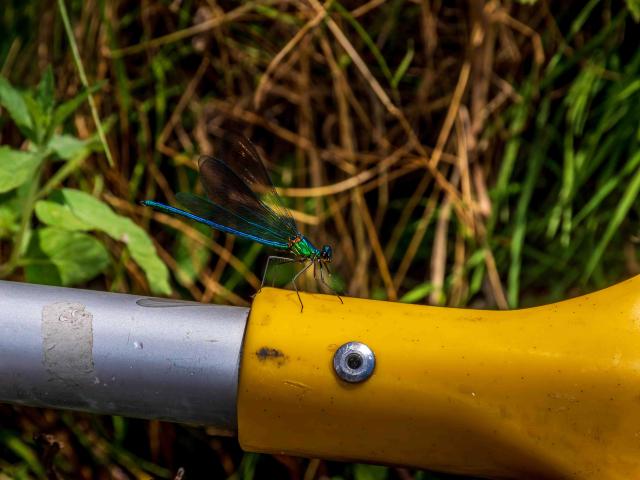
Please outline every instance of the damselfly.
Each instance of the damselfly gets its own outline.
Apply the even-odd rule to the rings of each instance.
[[[333,258],[332,248],[326,244],[319,249],[299,231],[295,221],[274,188],[267,170],[253,144],[242,135],[226,132],[220,143],[220,153],[218,157],[202,156],[199,161],[200,178],[208,199],[189,193],[177,193],[176,198],[184,210],[151,200],[144,200],[141,204],[169,213],[179,215],[204,224],[214,229],[251,240],[291,255],[291,257],[269,256],[262,280],[263,285],[270,260],[278,260],[282,263],[296,262],[303,263],[304,267],[290,280],[300,301],[302,313],[303,304],[295,281],[312,266],[314,275],[343,302],[341,298],[324,279],[323,270],[330,274],[329,266]]]

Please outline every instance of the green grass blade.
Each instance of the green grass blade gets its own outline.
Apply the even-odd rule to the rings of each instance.
[[[392,74],[384,57],[371,37],[364,27],[354,18],[349,11],[338,2],[333,2],[333,8],[351,25],[367,46],[375,58],[384,76],[386,77],[390,84],[392,84]]]
[[[87,79],[76,42],[73,34],[64,0],[58,0],[58,4],[68,40],[70,44],[74,60],[82,83],[86,90],[90,91],[90,86]],[[96,128],[110,167],[114,167],[114,163],[106,138],[93,96],[89,92],[88,100],[93,119],[96,125]]]
[[[611,218],[603,235],[593,252],[588,261],[582,279],[584,283],[591,277],[607,246],[625,218],[636,199],[640,190],[640,170],[638,170],[631,180]],[[630,159],[631,164],[637,162],[640,155],[640,151]]]
[[[402,59],[396,71],[393,75],[391,82],[392,88],[397,89],[400,82],[406,73],[413,59],[415,53],[413,44],[410,42],[406,53]]]

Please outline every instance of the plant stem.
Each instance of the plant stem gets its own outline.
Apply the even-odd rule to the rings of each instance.
[[[80,155],[66,162],[44,185],[36,194],[36,200],[46,197],[50,192],[56,188],[72,173],[78,170],[86,158],[86,156]]]
[[[38,190],[42,170],[45,163],[43,159],[37,169],[24,202],[20,227],[15,239],[9,259],[5,265],[0,268],[0,278],[5,278],[12,274],[18,265],[23,248],[23,244],[30,229],[31,220],[35,203],[37,199]]]

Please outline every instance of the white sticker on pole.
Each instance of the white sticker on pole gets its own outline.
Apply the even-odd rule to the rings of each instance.
[[[93,346],[93,317],[83,304],[70,302],[58,302],[43,307],[42,318],[43,361],[46,370],[52,379],[60,380],[67,386],[93,382],[94,377]]]

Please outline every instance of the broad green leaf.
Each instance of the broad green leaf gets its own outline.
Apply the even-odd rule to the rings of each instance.
[[[63,285],[60,274],[56,266],[41,252],[39,252],[39,256],[35,256],[35,252],[29,251],[29,256],[21,261],[24,266],[25,278],[27,282],[31,283],[60,286]]]
[[[87,155],[92,151],[96,141],[92,138],[85,140],[78,139],[78,138],[71,135],[56,135],[54,134],[48,144],[49,149],[56,153],[56,155],[62,159],[67,160]]]
[[[101,231],[118,241],[125,243],[133,259],[143,270],[149,282],[152,291],[157,294],[169,294],[171,290],[169,283],[169,273],[167,267],[158,256],[154,245],[147,233],[128,218],[118,215],[109,207],[98,199],[86,193],[72,189],[64,189],[60,191],[62,201],[71,211],[78,221],[93,229]]]
[[[35,231],[25,260],[27,280],[42,283],[58,283],[62,285],[73,285],[83,283],[93,278],[104,271],[110,263],[109,255],[102,243],[93,236],[80,232],[73,232],[53,227],[45,227]],[[56,271],[51,271],[53,266]],[[57,272],[58,278],[54,277]]]
[[[18,217],[17,210],[7,203],[0,199],[0,238],[11,238],[16,233],[17,229],[17,223]]]
[[[166,266],[158,256],[156,249],[147,233],[130,219],[124,217],[120,217],[117,223],[114,223],[114,228],[120,232],[119,238],[127,245],[133,259],[143,270],[149,282],[152,291],[157,294],[171,294],[171,288],[168,280],[169,274]]]
[[[27,106],[22,93],[11,85],[6,78],[0,76],[0,103],[7,111],[17,126],[27,138],[34,140],[33,123],[29,114],[29,110]]]
[[[73,212],[78,218],[97,229],[104,231],[117,240],[121,240],[118,236],[118,229],[113,227],[114,223],[117,223],[121,217],[111,210],[111,208],[98,199],[87,193],[73,189],[61,189],[59,192],[60,198]]]
[[[35,206],[35,213],[40,221],[50,226],[72,231],[88,231],[93,229],[93,226],[86,223],[81,220],[74,214],[69,206],[52,201],[38,201]]]
[[[6,146],[0,146],[0,193],[6,192],[20,186],[33,175],[41,160],[41,157],[35,153],[16,150],[10,148]]]

